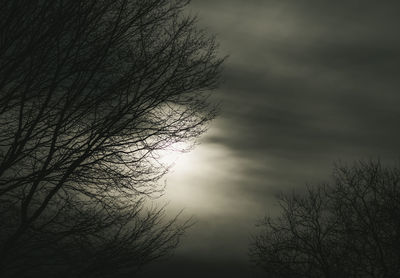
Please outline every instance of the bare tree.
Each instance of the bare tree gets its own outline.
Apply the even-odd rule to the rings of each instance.
[[[190,141],[204,132],[208,122],[215,117],[215,107],[208,103],[209,91],[215,88],[218,81],[222,59],[217,57],[214,39],[195,27],[195,18],[184,15],[183,10],[189,1],[149,0],[14,0],[0,2],[0,212],[1,216],[0,251],[0,269],[21,269],[19,262],[27,267],[26,258],[40,254],[54,258],[51,263],[59,269],[72,262],[85,278],[102,268],[115,269],[121,266],[111,263],[117,254],[128,254],[119,258],[120,263],[129,256],[133,263],[125,262],[127,267],[138,266],[164,255],[174,246],[187,223],[177,227],[174,221],[161,222],[163,210],[151,210],[145,214],[143,207],[144,198],[164,189],[156,183],[169,169],[158,161],[159,151],[179,142]],[[46,267],[36,261],[37,268]],[[100,270],[106,278],[107,270]]]
[[[264,268],[271,277],[400,277],[400,169],[396,167],[383,167],[379,161],[358,162],[353,167],[343,166],[336,166],[333,183],[308,188],[306,194],[282,194],[278,200],[282,211],[278,218],[267,217],[261,224],[263,233],[255,237],[250,250],[252,260],[258,265]]]

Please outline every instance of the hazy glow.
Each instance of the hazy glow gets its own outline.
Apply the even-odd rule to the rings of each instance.
[[[191,149],[191,145],[189,143],[179,142],[181,143],[176,143],[162,150],[157,151],[155,154],[156,162],[161,166],[165,168],[175,169],[177,163],[181,158],[184,155]]]
[[[164,162],[173,163],[170,173],[164,178],[167,185],[165,199],[171,202],[169,206],[179,210],[183,208],[190,214],[194,214],[198,216],[213,215],[243,214],[243,208],[251,205],[249,200],[243,200],[238,192],[234,190],[234,186],[242,176],[242,162],[240,158],[236,158],[230,150],[218,144],[208,144],[198,145],[195,149],[187,153],[170,153],[163,157]]]

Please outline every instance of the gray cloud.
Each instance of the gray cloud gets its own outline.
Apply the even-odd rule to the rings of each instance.
[[[193,209],[194,214],[199,213],[201,220],[178,251],[178,256],[171,261],[170,269],[182,268],[175,277],[186,277],[187,273],[210,277],[210,273],[219,273],[217,277],[251,277],[246,258],[247,235],[254,231],[253,222],[267,211],[274,211],[273,196],[280,190],[288,190],[293,187],[301,188],[306,182],[313,183],[328,179],[334,161],[340,160],[347,161],[378,156],[385,160],[399,157],[400,131],[398,127],[400,116],[400,38],[398,34],[400,1],[323,1],[319,0],[299,1],[277,0],[260,1],[218,0],[194,0],[191,5],[191,11],[199,14],[199,24],[216,34],[221,44],[221,53],[230,55],[225,67],[224,82],[215,97],[222,101],[222,112],[202,141],[202,148],[224,148],[226,155],[218,159],[205,160],[209,167],[219,169],[211,173],[206,169],[196,176],[195,188],[205,188],[211,193],[208,207],[216,207],[216,202],[223,207],[217,214],[201,213],[201,209]],[[227,161],[236,167],[228,166],[220,161]],[[192,176],[188,175],[185,181],[189,183]],[[218,265],[217,270],[212,264]]]

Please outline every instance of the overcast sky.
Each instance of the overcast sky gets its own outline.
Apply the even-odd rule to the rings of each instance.
[[[167,272],[169,277],[259,277],[248,265],[247,251],[250,235],[257,231],[253,224],[267,213],[277,214],[274,197],[277,192],[295,189],[300,190],[307,183],[315,183],[328,180],[334,162],[342,161],[351,163],[354,159],[375,158],[390,161],[399,157],[400,81],[400,1],[344,1],[228,0],[194,0],[189,10],[199,16],[199,24],[218,37],[221,56],[228,54],[223,76],[224,82],[215,93],[215,99],[222,101],[221,115],[212,124],[208,133],[202,137],[200,147],[178,159],[174,172],[167,177],[167,193],[165,198],[169,200],[171,214],[185,207],[185,215],[194,215],[197,223],[187,234],[171,259],[148,270],[143,277],[158,277]]]

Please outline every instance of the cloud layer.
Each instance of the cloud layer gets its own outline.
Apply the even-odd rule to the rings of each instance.
[[[161,265],[153,271],[168,271],[179,277],[185,277],[185,269],[198,267],[199,277],[244,277],[239,270],[233,275],[231,270],[239,268],[247,272],[246,251],[249,232],[254,231],[253,222],[267,211],[274,212],[273,197],[280,190],[300,189],[307,182],[312,183],[328,179],[333,162],[367,158],[395,159],[399,157],[400,128],[398,122],[400,118],[400,37],[398,33],[400,6],[399,1],[328,1],[314,0],[304,1],[274,0],[259,1],[219,0],[194,0],[191,5],[191,13],[198,13],[200,25],[216,34],[221,46],[220,53],[231,55],[225,64],[224,81],[215,98],[222,102],[222,114],[214,123],[195,154],[202,157],[189,172],[179,173],[179,168],[171,179],[170,203],[187,207],[187,211],[198,216],[199,222],[188,235],[169,266]],[[187,190],[180,199],[173,195],[184,186]],[[199,194],[185,198],[196,189]],[[210,268],[211,263],[219,266]]]

